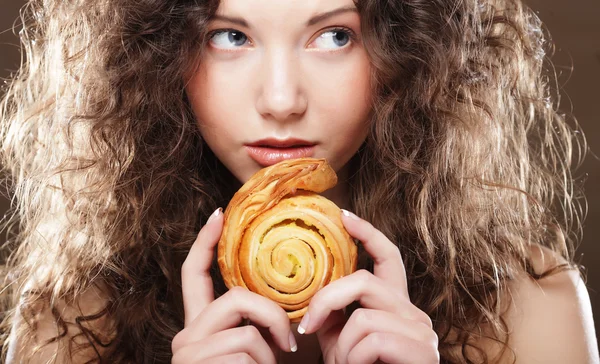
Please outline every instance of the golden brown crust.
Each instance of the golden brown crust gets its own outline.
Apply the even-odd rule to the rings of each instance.
[[[293,322],[299,321],[312,297],[316,292],[330,282],[356,271],[357,251],[355,243],[343,226],[340,216],[340,209],[333,202],[318,194],[336,185],[337,176],[324,159],[302,158],[282,162],[259,171],[234,195],[224,214],[224,227],[218,246],[218,262],[226,287],[242,286],[273,300],[285,309]]]

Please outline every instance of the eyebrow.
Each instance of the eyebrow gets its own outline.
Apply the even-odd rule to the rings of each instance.
[[[312,26],[329,18],[342,13],[350,12],[354,12],[358,13],[358,9],[353,6],[347,6],[336,9],[318,14],[310,18],[306,23],[306,27]],[[235,24],[248,28],[250,28],[246,20],[242,18],[215,14],[212,19],[215,20],[221,20],[228,21]]]

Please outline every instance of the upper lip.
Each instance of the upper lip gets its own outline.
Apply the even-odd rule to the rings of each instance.
[[[317,144],[315,143],[300,139],[294,138],[282,139],[270,138],[266,138],[247,144],[248,146],[263,147],[268,147],[281,148],[292,147],[311,146]]]

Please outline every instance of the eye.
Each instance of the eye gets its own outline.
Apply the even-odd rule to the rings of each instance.
[[[351,29],[342,27],[335,27],[337,28],[328,29],[320,34],[314,41],[318,48],[331,49],[337,49],[346,48],[347,44],[353,41],[356,41],[356,35]],[[218,29],[209,33],[208,38],[211,43],[217,48],[222,49],[233,49],[240,48],[248,42],[251,43],[243,32],[233,29]]]
[[[220,29],[214,31],[209,34],[208,38],[217,48],[228,49],[238,48],[243,45],[248,40],[247,36],[243,33],[234,29]]]
[[[346,48],[346,45],[357,39],[353,31],[347,28],[338,27],[331,29],[327,30],[322,33],[316,38],[314,42],[320,47],[327,49],[337,49]]]

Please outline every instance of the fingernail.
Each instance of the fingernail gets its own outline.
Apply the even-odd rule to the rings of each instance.
[[[222,208],[219,208],[213,212],[207,221],[206,225],[207,224],[208,224],[221,214],[222,210]]]
[[[354,220],[359,220],[359,217],[354,214],[353,213],[348,211],[344,209],[342,209],[342,212],[344,216],[349,217]]]
[[[291,352],[296,352],[297,350],[297,345],[295,337],[293,333],[293,332],[290,331],[289,336],[289,341],[291,349]]]
[[[297,329],[298,333],[300,334],[304,334],[308,325],[309,321],[309,314],[310,313],[306,312],[301,321]]]

